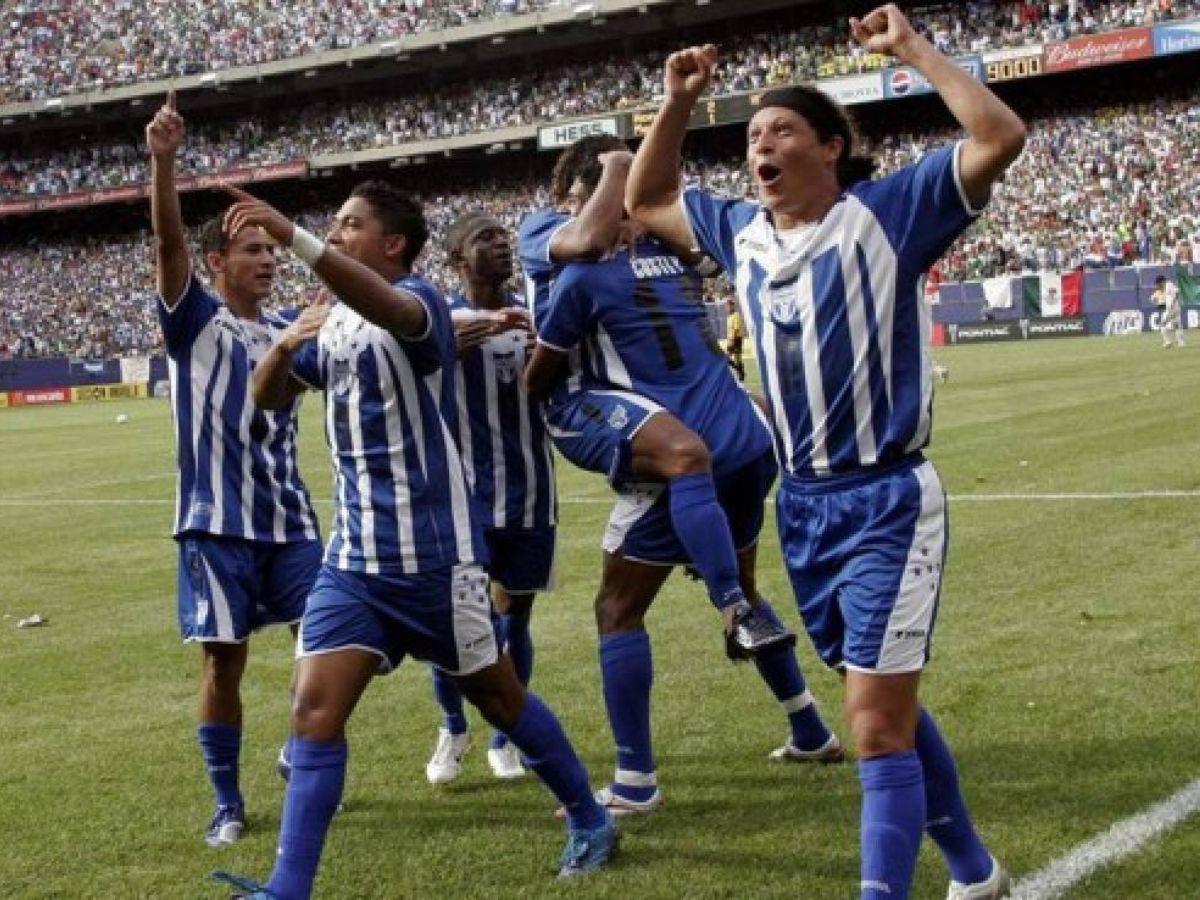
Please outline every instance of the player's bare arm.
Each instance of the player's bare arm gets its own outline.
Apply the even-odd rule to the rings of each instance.
[[[306,386],[291,374],[291,365],[294,354],[306,342],[316,338],[329,315],[329,304],[323,301],[306,308],[288,328],[255,368],[251,382],[251,390],[254,401],[262,409],[276,410],[285,408],[306,390]]]
[[[566,365],[567,353],[538,341],[524,375],[525,386],[531,397],[536,400],[541,400],[546,397],[562,377]]]
[[[298,227],[272,206],[237,188],[227,187],[226,191],[238,201],[227,211],[224,222],[226,230],[232,237],[245,227],[261,227],[282,246],[290,247],[314,272],[331,292],[370,322],[399,336],[415,336],[424,333],[427,327],[427,316],[424,305],[415,295],[393,286],[371,269]]]
[[[165,102],[146,128],[146,139],[151,158],[151,222],[155,240],[157,285],[164,302],[170,307],[177,303],[186,288],[190,270],[187,234],[183,224],[175,178],[176,156],[185,136],[184,122],[177,110],[174,90],[168,92]]]
[[[963,70],[952,60],[940,52],[924,37],[915,31],[901,11],[893,3],[877,8],[861,19],[851,18],[850,23],[852,36],[866,49],[875,53],[891,54],[901,62],[917,69],[938,92],[955,118],[968,133],[960,161],[960,173],[963,187],[973,207],[980,207],[988,198],[992,185],[1019,156],[1025,144],[1026,126],[1011,109],[980,81]]]
[[[552,260],[560,263],[580,259],[597,258],[611,251],[623,237],[622,224],[626,183],[633,157],[631,151],[613,150],[600,154],[598,159],[602,167],[602,174],[595,190],[583,205],[578,214],[555,234],[549,247]]]

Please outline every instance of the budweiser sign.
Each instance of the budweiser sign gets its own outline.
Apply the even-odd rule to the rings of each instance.
[[[1062,72],[1149,58],[1155,52],[1150,28],[1135,28],[1101,34],[1082,36],[1063,42],[1048,44],[1045,49],[1046,72]]]

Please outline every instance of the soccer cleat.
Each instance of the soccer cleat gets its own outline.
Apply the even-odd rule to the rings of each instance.
[[[987,880],[969,884],[965,884],[954,881],[950,882],[947,900],[996,900],[1009,896],[1011,885],[1010,875],[993,856],[991,874]]]
[[[604,823],[595,829],[569,829],[567,842],[559,861],[560,865],[558,876],[559,880],[569,880],[599,869],[608,863],[616,852],[619,841],[619,836],[614,819],[610,813],[606,812]]]
[[[846,758],[844,747],[836,736],[831,734],[829,739],[821,747],[811,750],[803,750],[796,747],[789,741],[784,745],[770,752],[769,759],[773,761],[798,763],[809,762],[821,764],[835,764],[844,762]]]
[[[287,744],[280,747],[275,766],[278,776],[285,782],[289,781],[291,773],[291,763],[287,756]]]
[[[240,891],[231,895],[236,900],[277,900],[276,896],[259,883],[245,877],[222,871],[215,871],[210,874],[210,880],[217,883],[230,885]]]
[[[458,777],[461,771],[462,758],[471,746],[469,733],[455,735],[440,726],[435,749],[426,767],[426,776],[430,784],[437,785],[450,783]]]
[[[651,796],[643,801],[637,801],[622,796],[613,791],[609,786],[597,790],[594,795],[596,802],[617,817],[652,813],[663,806],[665,802],[664,798],[660,790],[656,788]]]
[[[244,807],[241,803],[229,805],[219,806],[215,812],[206,832],[205,841],[211,847],[218,848],[230,845],[240,839],[245,826],[245,816]]]
[[[499,748],[489,749],[487,753],[487,761],[494,776],[499,779],[508,780],[521,778],[527,774],[521,759],[521,752],[510,742]]]
[[[725,632],[726,654],[733,661],[747,660],[768,649],[782,645],[795,646],[796,636],[784,626],[761,612],[747,601],[741,600],[727,611],[728,619]]]

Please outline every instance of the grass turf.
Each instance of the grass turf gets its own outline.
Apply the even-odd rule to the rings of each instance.
[[[994,850],[1019,876],[1200,776],[1200,612],[1195,575],[1200,497],[1080,500],[985,499],[983,495],[1200,489],[1197,350],[1163,352],[1146,336],[947,348],[935,354],[952,375],[938,390],[932,456],[951,494],[952,543],[934,656],[922,693],[954,746],[973,813]],[[137,402],[0,411],[0,897],[218,898],[202,880],[213,867],[263,875],[270,869],[282,795],[272,764],[287,727],[288,640],[278,629],[256,638],[244,690],[247,724],[242,769],[251,829],[237,847],[211,852],[200,840],[212,804],[192,735],[198,652],[175,638],[172,437],[165,402]],[[627,822],[621,857],[610,871],[564,889],[551,879],[562,836],[550,796],[533,782],[497,784],[486,771],[482,722],[460,781],[435,790],[422,777],[437,722],[426,669],[413,663],[372,686],[352,721],[347,807],[332,829],[316,893],[322,897],[766,897],[849,898],[857,894],[858,787],[853,766],[823,769],[771,766],[765,755],[786,736],[785,719],[751,668],[724,662],[716,617],[698,585],[675,574],[649,617],[657,671],[653,715],[665,809],[647,820]],[[536,688],[559,713],[599,785],[611,772],[613,757],[600,694],[591,609],[609,497],[603,482],[563,465],[559,593],[539,598],[535,612]],[[1069,894],[1078,899],[1195,898],[1200,878],[1200,822],[1193,819],[1137,857],[1096,874]],[[327,523],[328,467],[315,397],[303,412],[302,465]],[[760,583],[796,628],[772,526],[767,526],[760,556]],[[839,688],[801,640],[801,663],[827,715],[838,723]],[[913,897],[943,897],[946,876],[935,849],[926,841]],[[45,628],[16,630],[16,620],[37,611],[51,621]]]

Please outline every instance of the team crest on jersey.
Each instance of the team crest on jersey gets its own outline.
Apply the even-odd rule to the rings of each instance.
[[[629,423],[629,415],[626,409],[622,406],[618,406],[611,411],[608,417],[607,421],[610,427],[617,430],[623,429]]]
[[[349,393],[353,379],[352,367],[349,359],[340,357],[332,359],[332,365],[330,382],[333,393],[338,396],[344,396]]]
[[[502,384],[513,384],[519,376],[519,367],[515,351],[510,351],[499,353],[493,353],[493,360],[497,377]]]
[[[797,279],[794,278],[786,282],[778,283],[767,283],[763,289],[764,305],[773,319],[779,324],[793,324],[798,321],[800,312],[799,295],[797,288]]]

